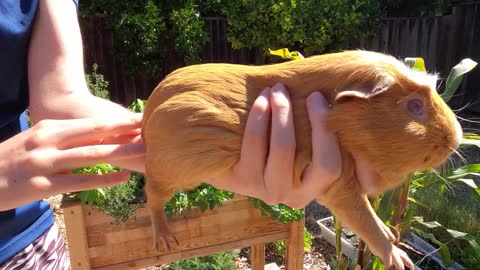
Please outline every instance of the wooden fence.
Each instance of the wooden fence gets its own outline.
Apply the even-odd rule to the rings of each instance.
[[[441,78],[446,79],[451,68],[462,59],[468,57],[480,63],[480,4],[467,4],[454,7],[451,14],[437,17],[401,18],[391,18],[385,19],[378,34],[373,38],[366,40],[352,40],[346,49],[367,49],[387,53],[402,59],[406,57],[424,57],[428,71],[438,73]],[[101,15],[89,20],[80,19],[80,23],[84,40],[85,64],[88,73],[93,63],[98,63],[100,70],[110,84],[110,90],[113,101],[126,105],[130,104],[135,98],[147,98],[160,78],[153,79],[145,76],[140,76],[128,79],[120,62],[113,53],[113,35],[105,26],[105,20]],[[222,62],[260,65],[268,62],[259,50],[233,50],[227,39],[227,23],[225,18],[219,17],[204,18],[210,39],[201,52],[202,62]],[[457,107],[469,102],[471,110],[480,112],[480,66],[468,75],[453,102]]]
[[[423,57],[428,71],[438,73],[442,81],[440,91],[442,90],[446,79],[452,67],[465,58],[471,58],[480,64],[480,4],[467,4],[454,7],[451,14],[445,16],[412,18],[393,18],[385,19],[381,30],[375,38],[352,42],[349,48],[360,48],[388,53],[400,59],[407,57]],[[480,112],[480,65],[471,72],[467,74],[451,105],[458,108],[468,103],[468,109],[473,111]]]

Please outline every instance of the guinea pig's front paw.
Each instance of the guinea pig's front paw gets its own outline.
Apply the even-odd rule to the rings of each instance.
[[[393,245],[392,244],[392,249],[390,253],[380,257],[385,265],[385,269],[399,270],[408,269],[414,270],[414,264],[405,252],[399,248]]]

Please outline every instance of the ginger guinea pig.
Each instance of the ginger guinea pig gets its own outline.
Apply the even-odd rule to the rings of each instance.
[[[144,112],[142,135],[147,147],[145,168],[147,205],[151,212],[155,249],[161,239],[168,250],[170,241],[179,242],[169,231],[166,218],[163,212],[164,203],[170,199],[174,192],[193,188],[210,179],[228,175],[240,156],[242,138],[249,111],[254,100],[264,88],[283,82],[290,94],[294,118],[296,145],[295,176],[292,181],[299,183],[303,171],[311,159],[311,129],[306,107],[306,98],[314,91],[321,91],[333,106],[327,118],[327,128],[337,134],[342,155],[342,175],[318,201],[329,209],[347,226],[366,242],[372,252],[380,257],[386,265],[402,265],[409,262],[408,257],[392,244],[394,236],[373,211],[367,198],[368,194],[378,194],[404,182],[412,172],[434,167],[444,163],[458,145],[463,134],[454,114],[436,92],[436,76],[411,70],[395,58],[384,54],[358,50],[314,56],[300,61],[290,61],[271,65],[255,66],[228,64],[205,64],[188,66],[174,71],[161,81],[150,96]],[[356,177],[352,155],[361,158],[381,176],[374,190],[363,191]]]

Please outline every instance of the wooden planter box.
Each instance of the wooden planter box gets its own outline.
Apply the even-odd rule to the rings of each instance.
[[[173,245],[169,253],[163,252],[163,245],[158,253],[153,250],[152,234],[149,214],[146,208],[137,209],[136,218],[122,223],[115,222],[114,218],[109,216],[98,210],[77,201],[62,203],[71,263],[73,269],[139,269],[156,264],[169,263],[195,257],[209,255],[219,252],[247,247],[252,247],[251,254],[252,269],[263,269],[265,253],[264,244],[283,239],[287,239],[286,266],[290,269],[303,269],[304,225],[304,220],[283,225],[267,216],[262,216],[259,210],[253,207],[246,197],[238,196],[231,200],[224,202],[222,207],[217,208],[203,212],[196,208],[182,215],[176,216],[170,219],[169,226],[180,242],[179,246]]]

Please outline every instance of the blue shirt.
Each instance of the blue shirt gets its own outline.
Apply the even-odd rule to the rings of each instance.
[[[0,129],[0,143],[28,128],[24,112],[28,106],[28,81],[27,70],[29,42],[33,23],[38,6],[38,0],[0,0],[0,83]],[[47,202],[40,200],[6,211],[0,211],[0,265],[23,249],[44,233],[54,223],[54,216]],[[75,4],[79,5],[78,0],[74,0]]]

